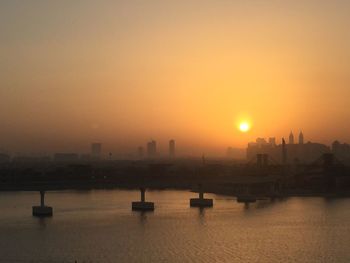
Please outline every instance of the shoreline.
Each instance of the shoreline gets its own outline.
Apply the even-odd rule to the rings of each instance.
[[[42,190],[47,191],[64,191],[68,190],[75,191],[109,190],[139,190],[140,186],[135,185],[111,184],[87,184],[75,183],[74,184],[58,185],[46,184],[16,185],[0,185],[0,192],[15,192],[38,191]],[[286,189],[286,191],[275,195],[263,194],[257,194],[256,197],[265,199],[269,198],[273,199],[295,197],[313,197],[336,198],[350,198],[350,191],[332,192],[319,192],[306,189]],[[197,189],[189,186],[171,186],[149,185],[146,187],[148,191],[156,191],[179,190],[197,193]],[[224,187],[213,186],[211,187],[206,187],[204,191],[206,193],[235,197],[239,195],[239,193],[235,192],[231,189]]]

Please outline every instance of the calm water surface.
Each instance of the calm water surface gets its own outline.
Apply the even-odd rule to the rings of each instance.
[[[49,192],[46,196],[46,203],[54,207],[54,217],[46,219],[39,219],[31,216],[31,206],[39,203],[39,194],[32,192],[16,192],[0,193],[0,262],[75,262],[150,262],[350,262],[350,199],[294,198],[277,201],[261,201],[248,207],[238,203],[232,198],[223,196],[209,195],[214,201],[214,208],[202,210],[189,207],[189,199],[197,194],[183,191],[162,191],[148,192],[146,198],[155,202],[156,210],[150,213],[131,212],[131,201],[139,199],[139,192],[119,190],[99,190],[97,191],[75,191]]]

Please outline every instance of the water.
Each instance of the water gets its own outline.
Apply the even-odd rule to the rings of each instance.
[[[139,199],[139,192],[119,190],[99,190],[97,191],[75,191],[49,192],[46,196],[46,203],[54,207],[54,217],[46,219],[39,219],[31,216],[31,206],[39,203],[39,193],[27,192],[16,192],[0,193],[0,262],[75,262],[150,262],[350,262],[350,199],[298,198],[291,198],[281,201],[261,201],[248,207],[237,203],[230,197],[207,195],[214,199],[214,208],[205,209],[189,208],[189,198],[197,196],[193,193],[182,191],[163,191],[147,192],[146,198],[155,202],[156,210],[150,213],[131,212],[131,201]]]

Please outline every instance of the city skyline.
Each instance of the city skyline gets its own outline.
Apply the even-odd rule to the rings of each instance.
[[[228,145],[240,148],[256,137],[274,134],[281,138],[292,127],[301,128],[316,141],[328,144],[335,138],[341,141],[350,141],[349,131],[343,128],[349,118],[348,102],[350,81],[348,77],[350,34],[348,30],[350,3],[346,1],[316,1],[280,3],[275,1],[251,4],[238,1],[171,1],[134,2],[130,1],[94,1],[49,3],[45,1],[5,1],[0,2],[1,32],[0,95],[3,100],[0,107],[0,148],[18,152],[70,151],[74,149],[82,151],[89,142],[102,141],[114,151],[130,151],[141,142],[153,137],[164,144],[170,136],[181,142],[181,150],[193,154],[204,152],[216,154]],[[236,125],[248,120],[252,128],[243,134]]]
[[[108,263],[151,262],[350,262],[350,106],[350,0],[307,0],[301,1],[259,0],[255,1],[233,0],[0,0],[0,262],[104,262]]]
[[[295,136],[292,130],[288,136],[279,138],[273,137],[257,137],[255,141],[247,142],[246,148],[240,148],[228,146],[217,155],[207,154],[203,152],[199,154],[188,154],[181,151],[181,145],[179,152],[177,145],[176,140],[172,139],[168,140],[166,146],[153,139],[149,140],[133,149],[133,151],[120,152],[111,152],[109,147],[100,142],[94,142],[89,145],[91,151],[63,151],[47,153],[12,153],[8,151],[0,151],[5,161],[8,158],[36,157],[43,158],[53,157],[53,160],[61,161],[65,159],[75,161],[79,160],[84,161],[113,160],[123,159],[127,160],[160,159],[189,158],[201,158],[205,156],[212,158],[230,158],[250,161],[255,158],[257,154],[267,154],[273,157],[276,162],[282,164],[282,149],[284,142],[287,147],[288,157],[288,163],[299,162],[305,162],[309,163],[316,159],[324,153],[333,153],[337,157],[346,161],[350,160],[350,143],[334,139],[331,144],[325,144],[315,141],[310,138],[304,138],[304,133],[301,129]]]

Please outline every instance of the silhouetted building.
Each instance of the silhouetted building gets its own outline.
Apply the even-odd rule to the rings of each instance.
[[[175,139],[174,141],[173,139],[169,141],[169,156],[170,158],[174,158],[175,156]]]
[[[153,140],[147,143],[147,153],[148,157],[152,158],[155,157],[156,157],[157,152],[156,145],[156,141]]]
[[[302,163],[310,163],[318,159],[322,154],[330,152],[330,148],[325,145],[317,143],[310,143],[312,142],[304,143],[294,144],[294,136],[289,136],[289,144],[286,144],[284,139],[282,139],[282,143],[279,145],[275,145],[273,141],[266,142],[266,140],[262,138],[257,138],[256,141],[248,144],[247,153],[247,157],[249,161],[256,157],[257,154],[267,154],[276,162],[283,164],[292,164],[297,162]]]
[[[264,139],[266,138],[257,138],[256,141],[257,144],[261,146],[266,145],[268,144],[266,140]]]
[[[138,154],[138,158],[141,159],[144,157],[144,148],[141,146],[140,145],[137,149]]]
[[[102,144],[100,143],[92,143],[91,146],[91,157],[94,159],[99,159],[101,158],[102,150]]]
[[[291,132],[289,136],[289,144],[294,144],[294,136],[292,132]]]
[[[300,145],[304,144],[304,136],[302,132],[300,132],[299,137],[299,143]]]
[[[270,137],[269,140],[269,144],[272,146],[276,146],[276,138],[274,137]]]

